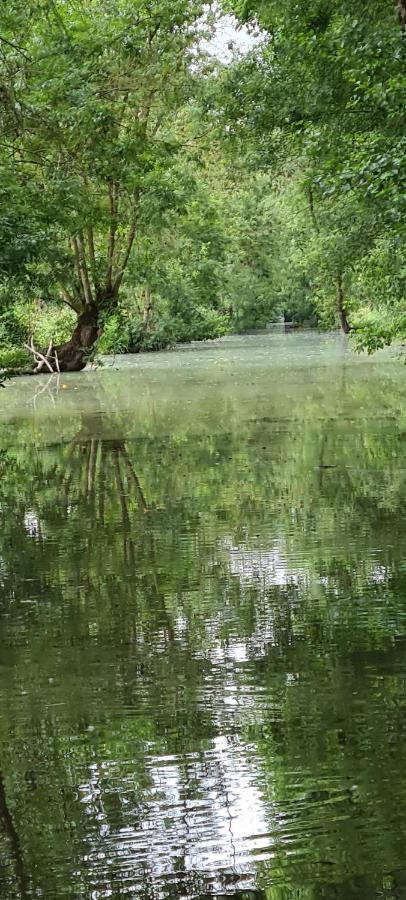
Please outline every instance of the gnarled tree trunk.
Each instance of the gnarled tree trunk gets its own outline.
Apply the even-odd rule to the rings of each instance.
[[[56,368],[56,353],[59,366],[60,372],[67,372],[80,371],[85,368],[88,356],[95,344],[99,336],[98,315],[98,310],[94,305],[78,316],[77,324],[71,337],[66,343],[57,348],[52,368]]]
[[[88,361],[89,355],[99,336],[99,310],[96,306],[92,306],[79,313],[77,322],[71,338],[66,342],[58,347],[54,347],[51,340],[47,351],[43,353],[36,349],[31,338],[30,343],[24,345],[33,355],[36,364],[31,369],[17,370],[14,374],[25,374],[30,375],[66,372],[76,372],[84,369]]]

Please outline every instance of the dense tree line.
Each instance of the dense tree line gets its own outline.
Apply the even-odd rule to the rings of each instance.
[[[352,331],[357,345],[372,350],[406,334],[404,242],[404,111],[405,17],[403,4],[341,0],[285,3],[238,0],[224,5],[260,36],[248,53],[225,63],[206,50],[217,16],[198,0],[177,0],[173,3],[114,0],[10,2],[0,13],[0,336],[3,364],[18,359],[29,340],[47,356],[48,367],[82,368],[97,345],[101,351],[156,349],[181,340],[207,338],[264,325],[279,317]]]
[[[404,244],[405,230],[405,160],[406,138],[404,123],[405,83],[405,6],[375,0],[371,3],[317,0],[296,3],[259,0],[236,0],[231,6],[244,21],[258,21],[266,36],[261,52],[249,57],[226,78],[227,112],[234,121],[233,136],[236,141],[247,140],[254,164],[269,167],[279,179],[277,190],[283,225],[280,231],[285,244],[286,291],[295,308],[310,294],[320,320],[330,325],[336,299],[336,313],[344,330],[355,329],[358,344],[372,350],[406,332]]]

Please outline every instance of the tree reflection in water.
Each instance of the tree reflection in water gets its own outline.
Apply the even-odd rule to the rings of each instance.
[[[272,415],[239,420],[228,404],[233,429],[176,426],[169,432],[149,425],[132,429],[120,414],[93,413],[60,425],[57,441],[50,443],[31,420],[22,420],[12,434],[2,433],[0,504],[1,680],[0,697],[0,810],[3,894],[18,897],[203,897],[208,894],[268,898],[402,897],[406,789],[404,749],[405,693],[405,571],[403,562],[405,474],[399,463],[403,431],[394,424],[380,429],[330,421],[327,429],[310,413],[277,429]]]

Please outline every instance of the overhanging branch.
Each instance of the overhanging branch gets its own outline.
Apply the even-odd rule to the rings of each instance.
[[[60,286],[60,293],[62,302],[69,307],[79,315],[80,315],[84,312],[84,308],[82,303],[74,298],[63,286]]]

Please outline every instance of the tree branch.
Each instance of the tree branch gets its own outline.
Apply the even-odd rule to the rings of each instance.
[[[86,262],[85,251],[82,234],[80,232],[77,236],[73,237],[73,242],[75,251],[75,255],[81,283],[83,288],[83,292],[86,306],[93,306],[93,300]]]
[[[87,241],[90,263],[95,291],[97,291],[97,281],[96,260],[95,251],[94,236],[93,227],[90,223],[87,227]],[[86,173],[82,172],[82,177],[84,185],[88,190],[89,184],[88,179]]]
[[[7,45],[8,46],[15,50],[22,55],[27,59],[30,60],[31,58],[25,49],[24,49],[18,45],[10,41],[3,36],[0,35],[0,42]]]
[[[97,291],[97,278],[96,261],[95,252],[94,237],[93,226],[89,224],[87,228],[87,239],[89,255],[94,287]]]
[[[74,297],[62,286],[60,286],[60,290],[62,302],[73,310],[79,315],[83,313],[84,311],[83,305],[76,301]]]
[[[309,184],[308,191],[308,196],[309,208],[310,214],[314,229],[315,229],[316,233],[319,233],[319,227],[315,211],[314,202],[314,198],[312,188]]]
[[[33,343],[33,339],[31,338],[30,344],[24,344],[24,348],[33,354],[34,359],[37,364],[36,368],[34,370],[36,374],[42,371],[45,364],[49,370],[53,375],[54,371],[50,362],[50,356],[52,348],[52,339],[51,339],[46,355],[43,354],[36,350]]]
[[[75,260],[75,265],[78,282],[79,286],[79,290],[81,291],[83,304],[85,304],[85,297],[82,279],[81,274],[80,260],[78,246],[75,238],[71,238],[70,244],[74,254]]]
[[[140,192],[137,190],[134,196],[134,217],[131,223],[123,256],[115,279],[113,285],[113,293],[117,294],[120,288],[124,273],[127,267],[131,254],[137,229],[137,203],[139,199]]]
[[[110,225],[108,243],[107,265],[106,288],[108,291],[112,291],[112,287],[113,269],[117,227],[118,205],[118,193],[117,184],[113,181],[108,185],[110,210]]]
[[[135,217],[130,227],[127,239],[126,247],[124,253],[118,272],[113,285],[113,293],[117,294],[122,282],[123,276],[129,260],[131,253],[136,233],[137,218]]]

